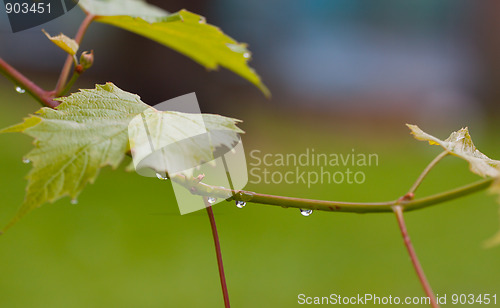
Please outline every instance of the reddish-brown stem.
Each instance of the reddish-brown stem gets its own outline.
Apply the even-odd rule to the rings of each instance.
[[[431,307],[436,308],[440,308],[437,302],[431,287],[426,277],[422,267],[419,261],[413,246],[406,227],[403,215],[403,208],[398,205],[393,207],[394,212],[397,218],[398,224],[402,234],[404,242],[411,260],[421,284],[426,294],[429,298],[431,303]]]
[[[53,98],[61,94],[61,93],[65,88],[66,82],[73,63],[73,56],[68,55],[58,80],[56,87],[53,91],[47,91],[41,88],[6,62],[0,57],[0,73],[4,74],[4,75],[26,91],[37,100],[44,105],[48,107],[54,108],[58,106],[59,102],[53,100]],[[88,14],[83,21],[76,35],[75,40],[78,44],[80,44],[88,27],[95,17],[94,15]]]
[[[33,97],[37,100],[44,105],[52,108],[56,107],[59,103],[53,100],[53,96],[54,92],[44,90],[37,85],[29,79],[6,62],[0,57],[0,72],[15,83],[26,91]]]
[[[73,56],[68,55],[65,62],[61,72],[56,86],[54,92],[59,96],[64,89],[66,84],[66,82],[73,64]],[[78,30],[74,40],[79,44],[80,44],[87,29],[94,19],[96,15],[87,14],[85,18],[82,22]]]
[[[213,237],[215,246],[216,253],[220,279],[223,296],[225,308],[230,308],[229,296],[224,271],[221,249],[215,220],[213,212],[211,205],[208,201],[208,197],[203,197],[206,207],[207,212],[209,217]]]

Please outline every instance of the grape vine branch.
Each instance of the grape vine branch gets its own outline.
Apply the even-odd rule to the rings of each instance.
[[[208,197],[213,197],[236,201],[277,206],[288,208],[308,209],[317,211],[363,213],[376,213],[393,212],[396,216],[399,228],[413,265],[424,291],[429,298],[432,307],[439,307],[432,290],[416,254],[409,236],[403,216],[404,212],[421,209],[471,194],[486,189],[491,186],[495,179],[491,177],[460,187],[425,197],[415,198],[416,191],[430,171],[445,157],[453,153],[445,150],[428,164],[406,194],[395,200],[384,202],[347,202],[307,199],[263,194],[247,191],[237,191],[217,186],[208,185],[202,182],[203,176],[196,178],[190,178],[180,174],[172,175],[170,179],[186,188],[193,194],[203,197],[212,230],[223,296],[225,307],[230,307],[229,298],[222,259],[221,249],[214,216]],[[55,100],[56,97],[63,95],[69,90],[82,71],[73,55],[68,55],[60,74],[54,90],[44,90],[5,61],[0,57],[0,72],[18,86],[24,89],[32,96],[43,105],[52,108],[57,108],[60,102]],[[86,11],[86,16],[79,28],[75,38],[75,43],[80,44],[90,24],[95,20],[95,16]],[[74,64],[74,72],[68,83],[68,77]]]
[[[231,194],[233,200],[253,203],[295,208],[334,212],[367,213],[395,212],[397,221],[411,260],[420,282],[427,296],[430,300],[432,307],[440,307],[437,303],[433,292],[414,249],[407,230],[402,212],[420,209],[442,203],[486,189],[493,183],[494,179],[490,178],[484,179],[474,183],[440,193],[418,199],[414,199],[415,192],[425,178],[436,165],[440,161],[450,153],[444,151],[429,163],[406,194],[396,200],[385,202],[345,202],[307,199],[262,194],[246,191],[236,191],[217,186],[213,186],[200,182],[189,180],[181,175],[172,176],[172,180],[182,185],[192,193],[207,197],[223,197]]]

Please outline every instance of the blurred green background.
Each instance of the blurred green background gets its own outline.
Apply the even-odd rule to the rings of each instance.
[[[180,217],[170,183],[106,168],[101,173],[96,183],[87,187],[76,206],[67,198],[34,211],[0,238],[0,299],[2,307],[222,307],[222,302],[214,250],[208,220],[204,211]],[[395,219],[391,214],[352,214],[315,212],[309,217],[303,217],[298,210],[252,204],[238,210],[232,202],[214,206],[221,240],[231,300],[234,307],[293,307],[297,305],[297,295],[303,293],[309,296],[328,296],[332,293],[347,296],[359,293],[374,293],[380,296],[423,296],[422,291],[405,250]],[[267,193],[332,200],[357,201],[381,201],[390,200],[405,192],[419,173],[440,149],[412,139],[403,123],[395,123],[377,129],[358,123],[347,123],[341,120],[310,126],[311,120],[288,114],[276,118],[269,109],[255,110],[244,117],[246,151],[260,149],[268,153],[300,153],[307,148],[336,153],[348,153],[354,147],[357,152],[378,153],[380,166],[363,169],[367,178],[364,184],[316,185],[308,189],[302,185],[248,185],[245,189]],[[493,195],[479,193],[462,199],[405,215],[410,233],[432,286],[437,293],[497,293],[498,283],[500,248],[484,250],[480,244],[498,229],[498,208]],[[2,174],[0,188],[2,198],[1,225],[5,224],[22,202],[28,165],[22,163],[21,158],[31,147],[31,139],[21,135],[2,135]],[[477,178],[468,172],[466,164],[454,158],[448,158],[432,172],[418,193],[424,195],[473,181]],[[0,117],[1,127],[15,123],[38,107],[28,96],[16,94],[11,85],[1,81],[2,104],[6,107]],[[477,143],[487,152],[496,148],[498,130],[492,130],[490,135],[483,136]]]
[[[445,1],[437,8],[434,1],[419,1],[418,10],[398,6],[399,1],[384,1],[385,7],[364,6],[362,1],[320,1],[310,6],[296,0],[289,6],[280,0],[273,4],[284,16],[264,13],[245,1],[174,1],[170,4],[155,2],[170,11],[185,7],[201,14],[239,40],[250,42],[255,66],[273,92],[273,100],[267,100],[252,86],[226,71],[207,73],[204,68],[160,46],[103,25],[91,25],[83,49],[96,49],[96,65],[76,86],[85,88],[110,80],[152,104],[195,90],[203,110],[243,119],[245,151],[259,150],[263,153],[302,154],[309,148],[319,153],[377,153],[380,165],[364,168],[350,167],[366,174],[365,184],[305,185],[250,184],[244,189],[271,194],[341,201],[387,201],[403,195],[424,168],[441,150],[413,139],[404,124],[410,122],[443,139],[452,131],[468,125],[477,147],[492,158],[500,158],[499,141],[496,57],[491,56],[498,46],[490,35],[498,16],[491,13],[498,2],[485,0],[480,8],[467,1]],[[204,211],[180,217],[170,183],[105,167],[94,185],[87,186],[75,206],[66,198],[31,213],[0,238],[0,307],[223,307],[210,225]],[[221,242],[232,307],[296,307],[298,295],[327,296],[333,293],[343,296],[371,293],[381,296],[424,296],[392,214],[315,213],[305,218],[297,210],[254,204],[239,209],[231,202],[214,206]],[[484,250],[481,243],[499,230],[497,198],[484,192],[406,215],[410,235],[434,291],[440,295],[457,293],[490,294],[500,293],[500,247]],[[37,29],[12,35],[2,19],[0,54],[46,88],[53,86],[64,57]],[[15,213],[22,200],[30,166],[22,163],[22,156],[32,148],[30,137],[18,135],[0,135],[2,167],[0,181],[0,225],[4,225]],[[468,171],[466,162],[448,157],[430,174],[417,194],[421,197],[479,179]],[[12,84],[2,77],[0,81],[0,128],[14,124],[41,107],[28,96],[16,93]],[[44,26],[51,33],[74,33],[82,14],[74,12]],[[457,54],[468,48],[476,51],[453,56],[439,44],[449,40]],[[276,26],[305,9],[304,18],[281,28]],[[365,34],[361,47],[350,39]],[[352,53],[350,48],[367,50],[365,54]],[[282,173],[294,166],[275,168]],[[309,33],[320,33],[311,42]],[[395,52],[385,59],[386,49]],[[441,67],[443,59],[454,58]],[[411,41],[409,49],[399,48]]]

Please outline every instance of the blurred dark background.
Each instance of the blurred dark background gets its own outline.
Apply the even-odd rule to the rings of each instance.
[[[218,112],[229,105],[245,106],[242,102],[246,100],[282,109],[305,109],[310,112],[343,113],[385,118],[402,116],[434,122],[436,118],[452,118],[461,121],[490,114],[498,110],[500,93],[500,71],[499,2],[494,0],[477,1],[461,0],[434,1],[430,0],[410,1],[387,0],[379,1],[348,0],[328,1],[255,1],[235,0],[189,1],[149,1],[171,12],[184,8],[206,16],[209,23],[215,24],[237,40],[248,43],[254,55],[251,64],[260,74],[273,93],[273,100],[269,103],[247,82],[222,69],[220,73],[207,73],[205,69],[187,58],[148,40],[106,25],[94,24],[90,28],[81,50],[94,49],[96,56],[96,66],[85,75],[88,82],[77,85],[92,87],[95,81],[102,82],[111,80],[124,89],[140,94],[146,102],[153,104],[165,99],[196,90],[206,110]],[[76,8],[70,13],[48,24],[13,35],[3,14],[0,25],[1,37],[0,54],[22,70],[51,76],[55,75],[64,58],[39,31],[41,27],[54,34],[64,31],[68,35],[74,35],[83,14]],[[27,39],[36,51],[24,45]]]

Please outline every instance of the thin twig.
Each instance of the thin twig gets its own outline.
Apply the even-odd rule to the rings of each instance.
[[[192,193],[196,195],[217,197],[226,199],[231,198],[235,200],[240,201],[284,207],[289,207],[333,212],[374,213],[393,212],[393,206],[400,205],[406,211],[411,211],[420,209],[462,197],[488,188],[493,183],[494,179],[490,178],[485,179],[450,190],[414,200],[397,200],[385,202],[342,202],[288,197],[273,195],[261,194],[256,192],[231,190],[223,187],[213,186],[204,183],[189,180],[182,176],[175,175],[171,177],[172,180],[188,189]]]
[[[53,108],[57,106],[59,103],[53,100],[53,92],[46,91],[33,82],[1,58],[0,59],[0,72],[3,74],[17,85],[29,93],[29,94],[43,105]]]
[[[401,231],[405,245],[415,270],[422,286],[427,296],[430,300],[431,307],[435,308],[439,307],[431,287],[426,277],[422,267],[419,261],[413,246],[406,227],[403,215],[403,210],[402,206],[398,205],[393,207],[394,212],[396,215],[399,227]]]
[[[488,178],[476,182],[443,192],[435,194],[430,196],[424,197],[405,203],[400,203],[405,212],[416,210],[431,206],[456,199],[489,188],[496,178]]]
[[[230,308],[229,296],[224,271],[224,267],[223,263],[221,250],[219,238],[216,225],[215,219],[211,205],[208,201],[208,197],[203,197],[210,222],[213,237],[214,241],[217,259],[219,274],[223,296],[225,308]]]
[[[65,62],[61,72],[56,86],[54,90],[55,93],[61,93],[65,87],[70,71],[74,61],[72,56],[68,55]],[[80,45],[82,41],[84,35],[89,26],[96,16],[88,13],[85,18],[82,22],[79,28],[74,40]]]
[[[407,194],[405,195],[409,196],[413,196],[415,192],[418,188],[424,179],[428,174],[432,168],[436,166],[438,162],[439,162],[450,153],[446,152],[448,151],[444,151],[441,153],[430,162],[417,179],[409,190]]]

